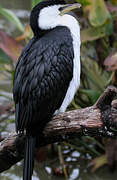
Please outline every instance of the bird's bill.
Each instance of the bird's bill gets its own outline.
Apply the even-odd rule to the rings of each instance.
[[[77,9],[81,7],[81,4],[77,3],[73,3],[75,4],[67,4],[63,6],[61,11],[60,14],[61,16],[75,9]]]

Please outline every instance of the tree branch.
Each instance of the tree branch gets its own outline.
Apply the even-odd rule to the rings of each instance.
[[[112,101],[113,99],[117,94],[117,89],[114,87],[108,87],[102,95],[98,100],[95,105],[82,109],[80,109],[63,113],[60,114],[52,118],[52,120],[48,123],[43,132],[43,134],[41,138],[39,138],[39,143],[37,140],[37,147],[45,146],[45,145],[57,142],[63,141],[63,140],[72,138],[75,136],[79,137],[84,135],[97,136],[104,136],[115,137],[117,134],[117,100]],[[23,152],[25,144],[25,135],[18,135],[15,133],[11,133],[5,140],[1,142],[0,149],[0,172],[1,172],[8,169],[13,165],[22,159],[24,155],[24,152]]]

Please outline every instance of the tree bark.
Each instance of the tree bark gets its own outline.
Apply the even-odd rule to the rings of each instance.
[[[117,100],[112,101],[113,99],[117,94],[117,90],[116,88],[111,86],[110,88],[109,86],[98,100],[95,105],[82,109],[75,110],[63,113],[60,114],[52,118],[51,120],[46,126],[43,131],[43,133],[41,137],[39,137],[39,143],[37,140],[37,147],[39,147],[47,145],[56,142],[60,142],[77,136],[78,137],[85,135],[93,136],[95,137],[99,136],[116,137],[117,135]],[[23,159],[24,154],[25,138],[25,134],[21,134],[11,133],[5,140],[1,142],[0,147],[0,172],[4,172],[3,171],[8,169],[13,165],[22,159]]]

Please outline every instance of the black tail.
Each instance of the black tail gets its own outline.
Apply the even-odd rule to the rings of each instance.
[[[35,143],[36,139],[35,141],[36,138],[31,136],[27,136],[26,143],[25,153],[24,162],[24,169],[23,176],[23,180],[29,180],[33,179],[31,178],[33,173],[34,161],[34,155],[35,147]]]

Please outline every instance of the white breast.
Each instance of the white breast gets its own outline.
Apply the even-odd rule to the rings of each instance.
[[[71,102],[72,101],[77,90],[80,84],[80,68],[81,70],[80,65],[80,28],[78,23],[75,18],[69,15],[64,15],[64,19],[62,16],[62,20],[60,24],[61,25],[67,26],[70,30],[72,38],[73,38],[73,47],[74,51],[73,68],[73,77],[69,85],[66,95],[60,108],[60,109],[55,112],[55,114],[57,114],[61,112],[65,112],[65,111],[67,107]]]

